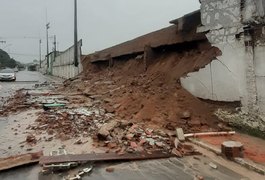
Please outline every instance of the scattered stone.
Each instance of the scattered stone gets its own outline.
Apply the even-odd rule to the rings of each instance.
[[[182,114],[181,118],[184,119],[190,119],[191,117],[191,113],[188,111],[184,111]]]
[[[130,142],[130,146],[133,148],[137,148],[139,146],[135,143],[137,142]]]
[[[117,104],[113,105],[113,107],[114,109],[118,109],[121,105],[122,104]]]
[[[153,129],[151,129],[147,128],[145,131],[146,134],[148,135],[152,135]]]
[[[174,143],[175,148],[177,148],[178,150],[180,142],[178,138],[175,138]]]
[[[172,149],[172,154],[177,155],[175,156],[180,158],[183,157],[182,153],[180,151],[175,148]]]
[[[136,151],[132,148],[128,148],[127,147],[126,152],[131,153],[135,152]]]
[[[108,148],[113,149],[117,147],[117,143],[113,143],[111,142],[109,143],[108,144]]]
[[[195,159],[199,161],[201,160],[199,157],[195,156],[192,158]]]
[[[111,101],[113,100],[109,98],[105,98],[104,101],[104,102],[109,103],[113,102]]]
[[[155,140],[152,138],[146,138],[146,141],[150,144],[148,145],[154,146],[155,144]]]
[[[83,143],[81,139],[77,140],[74,144],[75,144],[79,145]]]
[[[54,134],[54,130],[52,129],[50,129],[47,131],[48,135],[53,135]]]
[[[11,145],[10,147],[9,145],[8,149],[12,149]]]
[[[132,140],[134,136],[134,134],[130,133],[131,134],[127,134],[126,137],[127,140]]]
[[[116,110],[112,107],[109,106],[105,107],[105,111],[108,113],[114,113],[115,111]]]
[[[31,134],[32,135],[28,135],[26,138],[26,142],[29,143],[30,143],[33,144],[31,143],[36,144],[37,142],[37,140],[35,136]]]
[[[141,139],[139,143],[140,146],[144,145],[147,141],[145,140],[147,139]]]
[[[53,140],[53,137],[49,137],[49,138],[45,140],[48,142],[49,142]]]
[[[155,144],[156,146],[161,148],[162,147],[165,145],[161,142],[155,142]]]
[[[210,161],[209,166],[212,167],[210,168],[217,169],[217,165],[211,162]]]
[[[108,167],[107,169],[106,167],[106,171],[110,173],[114,172],[114,168],[112,167]]]
[[[107,140],[105,139],[110,135],[110,131],[111,131],[116,127],[118,126],[118,122],[116,121],[112,121],[108,123],[103,125],[99,130],[97,135],[99,139],[103,140]]]
[[[198,175],[196,176],[197,180],[204,180],[204,177],[200,175]]]

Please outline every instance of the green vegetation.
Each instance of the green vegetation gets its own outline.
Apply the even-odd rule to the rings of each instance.
[[[10,58],[9,54],[1,49],[0,50],[0,69],[3,68],[7,67],[10,68],[14,68],[18,66],[22,66],[20,65],[22,64],[16,61],[12,58]]]

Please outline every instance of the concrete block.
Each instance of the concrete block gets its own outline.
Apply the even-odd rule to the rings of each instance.
[[[182,128],[177,128],[176,131],[177,136],[180,141],[185,141],[185,138],[184,133]]]

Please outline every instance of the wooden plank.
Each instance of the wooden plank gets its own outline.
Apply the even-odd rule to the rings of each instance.
[[[41,150],[40,152],[34,153],[30,153],[16,156],[12,156],[7,158],[4,158],[0,159],[0,171],[6,170],[17,167],[30,164],[37,163],[38,163],[41,156],[43,156],[43,152]]]
[[[184,134],[185,139],[186,138],[195,137],[212,136],[226,136],[233,135],[237,132],[233,131],[228,131],[230,132],[212,132],[198,133]]]
[[[91,161],[95,162],[100,161],[112,161],[131,160],[137,160],[154,159],[167,158],[172,157],[175,155],[168,153],[167,153],[160,151],[156,151],[151,153],[147,152],[127,153],[121,155],[116,153],[94,153],[88,154],[70,155],[50,156],[43,156],[40,160],[40,164],[46,164],[44,165],[61,163],[72,162],[86,162]]]

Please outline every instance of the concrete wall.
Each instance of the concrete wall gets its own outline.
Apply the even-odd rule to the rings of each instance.
[[[222,55],[198,72],[188,74],[187,77],[181,79],[181,82],[184,88],[185,88],[193,94],[201,98],[222,101],[241,101],[244,110],[250,113],[258,113],[265,116],[265,63],[264,59],[265,55],[265,30],[263,25],[264,21],[265,0],[201,0],[201,12],[202,26],[197,29],[198,32],[205,32],[209,41],[213,46],[217,47],[222,51]]]
[[[74,46],[71,47],[65,51],[60,53],[60,55],[56,56],[52,66],[52,75],[54,76],[61,77],[67,79],[72,78],[76,76],[80,73],[82,72],[83,68],[81,62],[81,51],[82,41],[81,39],[78,43],[78,54],[79,66],[77,67],[74,66]]]
[[[182,86],[194,95],[201,98],[205,99],[209,99],[217,101],[229,101],[227,102],[240,101],[243,95],[247,93],[242,91],[245,89],[245,70],[244,72],[245,66],[244,61],[241,60],[244,58],[244,48],[240,42],[235,42],[231,44],[221,44],[217,47],[224,53],[218,59],[214,60],[209,64],[205,68],[201,69],[197,72],[190,73],[185,77],[181,79]]]

